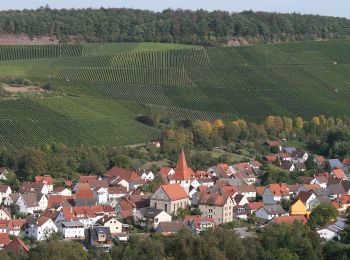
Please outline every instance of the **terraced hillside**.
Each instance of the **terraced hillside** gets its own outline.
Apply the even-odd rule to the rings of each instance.
[[[10,120],[6,131],[14,133],[11,128],[21,129],[23,122],[30,120],[29,124],[41,136],[41,131],[49,134],[46,141],[54,140],[76,144],[87,142],[99,145],[109,143],[113,145],[143,141],[155,136],[156,131],[150,129],[140,135],[136,133],[146,128],[133,120],[136,112],[170,115],[178,118],[209,119],[222,118],[226,120],[241,118],[258,121],[271,114],[294,116],[300,115],[307,118],[320,114],[331,115],[348,115],[350,111],[350,41],[309,42],[277,45],[264,45],[234,48],[207,48],[186,45],[137,43],[71,45],[60,46],[0,46],[0,76],[22,76],[35,80],[62,86],[70,97],[24,100],[38,107],[35,111],[45,111],[45,116],[24,113],[23,120],[16,116],[20,113],[23,100],[10,101],[11,110],[7,110],[9,100],[2,101],[0,112],[0,120]],[[71,128],[62,123],[62,131],[57,130],[53,119],[62,122],[66,120]],[[8,142],[10,133],[1,132],[0,142]],[[76,129],[84,129],[80,139],[74,136]],[[33,139],[34,144],[41,142]]]

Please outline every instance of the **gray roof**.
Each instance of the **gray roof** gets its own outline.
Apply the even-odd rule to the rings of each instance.
[[[98,203],[97,202],[96,198],[93,198],[89,199],[75,199],[74,202],[75,206],[94,206]]]
[[[328,196],[320,196],[318,197],[317,198],[317,199],[320,203],[325,204],[330,204],[331,202],[331,201]]]
[[[153,208],[140,208],[139,210],[142,215],[147,218],[154,218],[162,212],[162,210]]]
[[[282,207],[281,205],[277,204],[275,205],[264,205],[263,207],[269,215],[279,215],[287,213]]]
[[[343,166],[343,165],[340,161],[339,159],[330,159],[329,161],[328,159],[329,167],[330,165],[331,169],[338,168],[342,168]]]
[[[176,232],[184,228],[185,228],[185,224],[182,222],[174,221],[170,221],[172,222],[163,222],[159,223],[159,224],[156,230],[158,231],[156,232]]]
[[[106,236],[106,240],[112,240],[112,236],[109,227],[96,226],[91,229],[91,239],[94,241],[98,240],[98,234],[104,234]]]
[[[330,195],[337,195],[346,193],[342,185],[340,184],[332,184],[334,185],[329,185],[327,188],[327,194]]]

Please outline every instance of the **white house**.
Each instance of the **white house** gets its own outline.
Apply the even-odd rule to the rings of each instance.
[[[120,198],[128,194],[127,189],[127,188],[123,186],[113,186],[108,188],[108,201],[112,201],[112,200]]]
[[[309,155],[307,154],[309,153],[299,150],[295,151],[294,150],[291,154],[292,160],[294,163],[305,163],[307,160]]]
[[[81,240],[85,239],[85,232],[84,225],[82,222],[78,221],[62,221],[57,224],[58,228],[58,229],[63,235],[65,240]]]
[[[101,205],[102,204],[107,204],[108,202],[108,188],[100,187],[96,187],[94,190],[94,191],[96,195],[97,203]]]
[[[53,190],[54,185],[53,184],[53,180],[52,176],[48,175],[44,175],[46,176],[35,176],[35,182],[38,183],[43,183],[45,185],[47,190],[49,191],[47,192],[52,192]]]
[[[54,195],[69,196],[73,195],[72,194],[72,191],[70,189],[63,187],[58,187],[56,188],[55,188],[53,192],[50,194]]]
[[[25,236],[30,238],[34,238],[35,240],[39,240],[39,241],[48,239],[52,234],[57,232],[58,230],[57,226],[55,224],[52,219],[51,219],[47,217],[43,216],[39,218],[35,218],[33,217],[29,218],[25,227]]]
[[[158,227],[159,223],[164,222],[168,222],[172,221],[172,216],[164,211],[160,209],[150,208],[139,208],[141,209],[135,211],[133,215],[133,219],[135,224],[140,226],[143,227],[147,227],[155,229]]]
[[[0,180],[6,181],[7,179],[8,170],[6,168],[2,167],[0,167]]]
[[[346,223],[346,219],[338,218],[338,220],[334,223],[326,226],[317,230],[317,232],[320,236],[322,238],[326,240],[332,240],[335,238],[340,238],[340,233],[344,230],[347,225]]]
[[[152,171],[148,170],[141,170],[136,173],[141,177],[142,180],[149,181],[153,181],[155,177],[154,173]]]
[[[275,217],[283,216],[287,216],[289,215],[288,212],[283,209],[281,205],[277,204],[278,205],[265,205],[261,207],[255,212],[256,216],[257,217],[262,219],[269,220],[273,219]]]
[[[46,196],[40,193],[29,193],[27,194],[20,194],[19,198],[16,204],[19,205],[20,211],[21,213],[28,214],[33,214],[34,211],[43,211],[47,208],[48,204],[48,200],[47,200]]]
[[[9,206],[13,204],[16,204],[19,198],[20,194],[18,193],[11,193],[4,201],[4,205]]]
[[[321,188],[326,189],[327,187],[327,183],[328,181],[326,177],[324,176],[317,176],[309,183],[315,185],[317,184],[320,185]]]
[[[1,200],[0,202],[4,201],[12,192],[11,188],[9,187],[11,186],[0,184],[0,200]]]
[[[11,215],[10,210],[2,206],[1,208],[0,206],[0,220],[9,220],[11,219]]]

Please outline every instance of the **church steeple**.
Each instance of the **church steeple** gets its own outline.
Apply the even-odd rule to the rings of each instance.
[[[175,169],[175,173],[173,179],[178,180],[190,180],[191,178],[192,169],[188,167],[184,151],[182,149],[179,155],[179,158]]]

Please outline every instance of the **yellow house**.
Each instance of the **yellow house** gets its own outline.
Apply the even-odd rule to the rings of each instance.
[[[294,201],[290,207],[290,215],[294,216],[297,215],[305,215],[309,216],[311,212],[309,211],[307,211],[307,209],[304,203],[299,199],[298,199]]]

